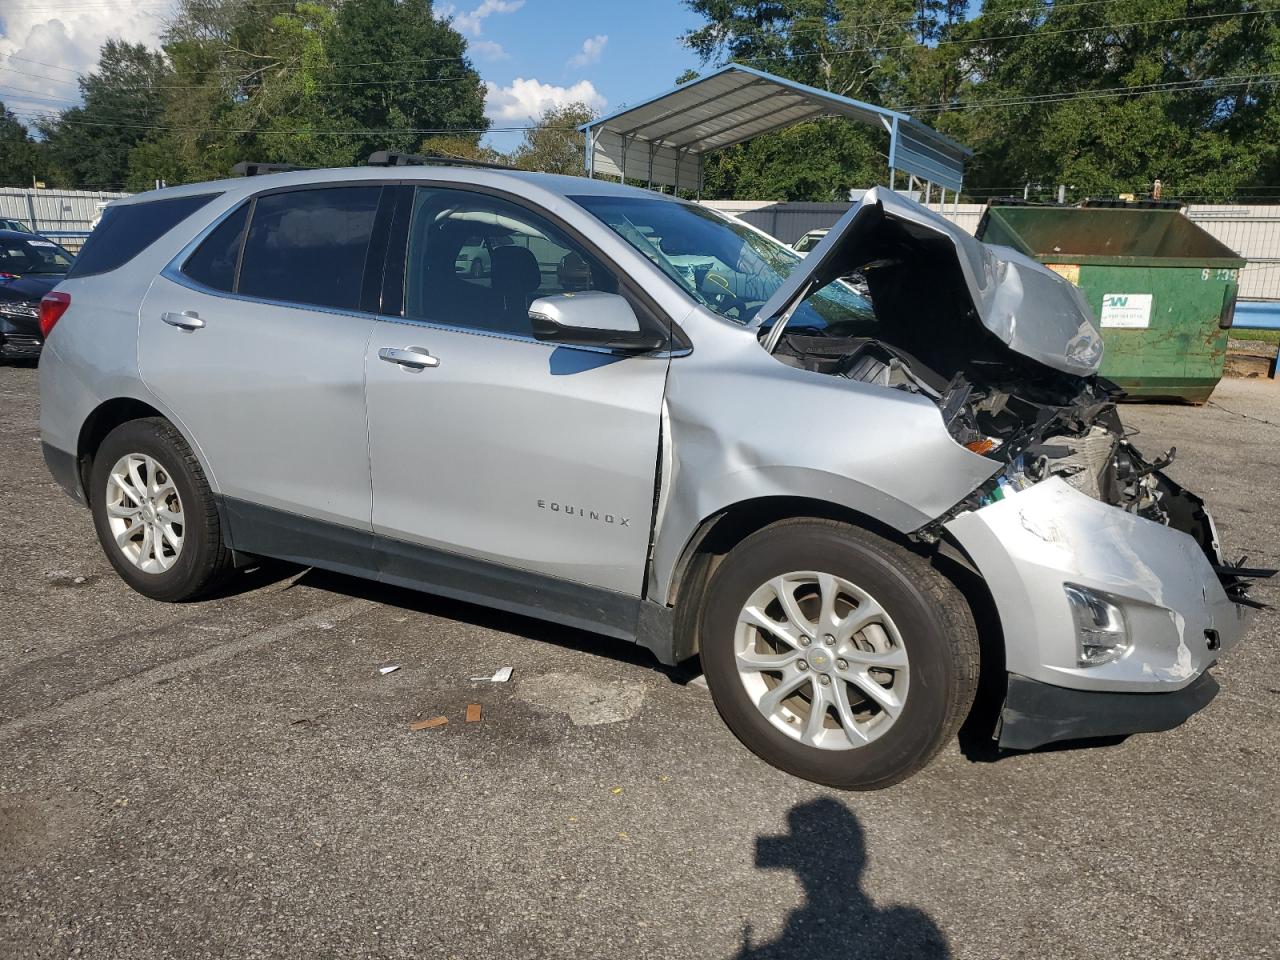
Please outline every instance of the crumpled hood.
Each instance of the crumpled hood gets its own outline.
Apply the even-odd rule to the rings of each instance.
[[[1076,286],[1030,258],[1010,248],[985,244],[929,209],[881,186],[867,192],[862,201],[845,214],[756,314],[756,325],[776,320],[766,344],[771,350],[791,313],[810,293],[872,261],[876,255],[869,234],[887,220],[898,221],[914,237],[929,233],[948,242],[972,300],[974,313],[984,326],[1012,350],[1061,372],[1081,376],[1095,374],[1102,360],[1103,343],[1086,300]],[[930,277],[924,272],[919,282],[929,284]]]

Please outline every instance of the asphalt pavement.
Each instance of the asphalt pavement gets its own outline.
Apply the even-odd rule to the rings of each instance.
[[[151,602],[125,588],[101,554],[88,515],[51,482],[40,457],[35,369],[0,366],[0,957],[97,958],[792,958],[1249,958],[1278,956],[1280,917],[1280,613],[1265,610],[1245,645],[1216,668],[1223,693],[1181,729],[1110,744],[974,760],[951,743],[926,771],[882,793],[842,794],[780,774],[739,747],[690,673],[661,669],[645,652],[592,635],[335,575],[275,565],[241,577],[221,597],[181,606]],[[1280,384],[1258,379],[1225,381],[1208,407],[1129,405],[1123,413],[1147,453],[1177,445],[1173,476],[1208,499],[1230,554],[1280,567]],[[469,681],[506,664],[515,669],[507,684]],[[410,723],[440,715],[448,724],[412,733]],[[482,704],[481,721],[465,722],[466,704]],[[1280,586],[1258,594],[1280,605]]]

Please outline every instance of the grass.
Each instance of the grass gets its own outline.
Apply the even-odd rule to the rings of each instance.
[[[1280,343],[1280,330],[1250,330],[1233,328],[1230,334],[1231,340],[1245,340],[1258,341],[1270,343]]]

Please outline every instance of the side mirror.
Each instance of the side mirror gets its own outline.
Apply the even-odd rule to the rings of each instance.
[[[529,312],[533,333],[538,340],[574,346],[588,346],[635,352],[647,352],[661,348],[666,339],[656,334],[644,332],[629,302],[620,295],[596,291],[562,293],[537,299],[530,305]]]

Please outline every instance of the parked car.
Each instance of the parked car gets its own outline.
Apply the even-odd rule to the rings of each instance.
[[[981,244],[928,210],[886,190],[873,190],[839,222],[820,256],[807,257],[694,203],[597,180],[468,168],[368,168],[297,172],[172,188],[114,202],[42,314],[41,437],[51,474],[90,510],[107,558],[130,587],[161,601],[195,598],[256,557],[276,557],[493,606],[642,644],[668,665],[699,655],[716,707],[735,734],[765,760],[800,776],[842,788],[881,788],[921,768],[968,716],[984,669],[1004,702],[991,732],[1006,746],[1171,728],[1205,705],[1218,689],[1207,669],[1242,638],[1252,611],[1244,571],[1225,564],[1206,505],[1167,477],[1121,428],[1114,388],[1096,376],[1103,343],[1077,288],[1024,256]],[[487,273],[458,275],[458,255],[479,222],[499,218],[530,242],[491,247]],[[694,272],[672,258],[706,262]]]
[[[829,233],[829,229],[815,229],[807,232],[791,246],[799,254],[806,255],[818,245],[825,236]]]
[[[14,219],[0,218],[0,231],[9,231],[27,234],[30,234],[34,232],[22,221]]]
[[[64,278],[74,259],[73,255],[52,240],[24,231],[0,230],[0,360],[38,358],[44,341],[39,326],[39,311],[41,298]]]

